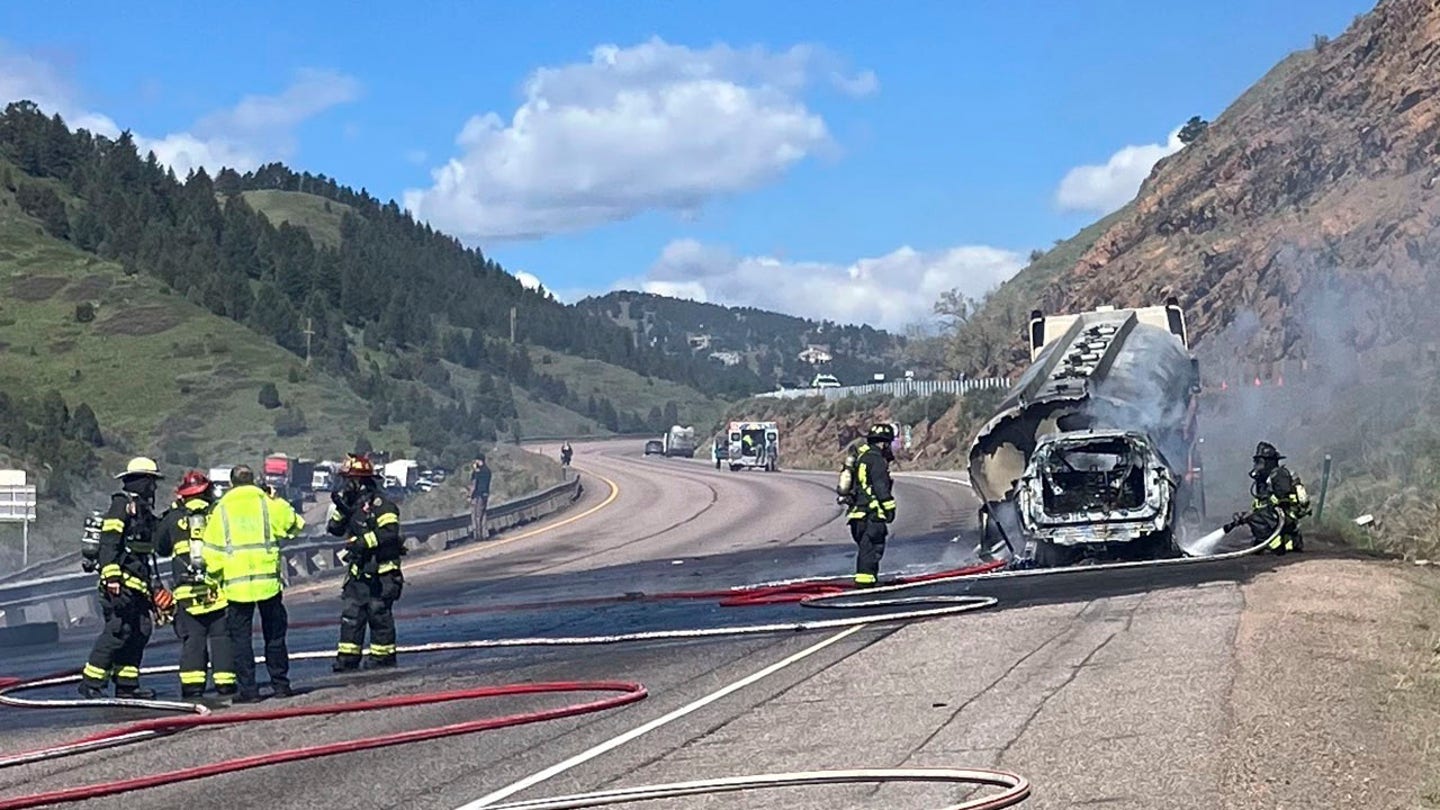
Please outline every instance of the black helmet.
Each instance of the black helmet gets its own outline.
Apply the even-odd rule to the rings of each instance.
[[[866,437],[869,442],[893,442],[895,438],[895,431],[892,425],[885,423],[875,423],[869,429]]]
[[[1257,444],[1253,458],[1256,461],[1278,461],[1286,457],[1280,454],[1275,446],[1267,442],[1262,441]]]

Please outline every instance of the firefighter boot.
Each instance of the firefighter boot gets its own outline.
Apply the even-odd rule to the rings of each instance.
[[[125,687],[117,686],[115,689],[115,697],[122,699],[133,699],[148,700],[156,697],[156,692],[152,689],[137,686],[131,687]]]
[[[332,671],[337,673],[355,671],[360,668],[361,660],[360,656],[348,654],[339,654],[332,665]]]

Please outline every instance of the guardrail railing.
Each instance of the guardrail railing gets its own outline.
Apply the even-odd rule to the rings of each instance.
[[[12,582],[0,582],[0,628],[38,622],[56,622],[62,627],[75,627],[97,622],[101,614],[97,597],[97,574],[78,571],[73,573]],[[490,506],[486,516],[486,533],[499,532],[553,514],[579,499],[583,489],[579,474],[554,487]],[[281,545],[282,576],[287,583],[337,574],[345,569],[339,558],[345,544],[338,539],[322,534],[307,534]],[[412,554],[431,553],[474,541],[470,513],[450,517],[401,523],[406,544]],[[162,573],[168,573],[168,566],[161,565]]]
[[[810,397],[823,398],[828,401],[847,397],[883,394],[894,397],[909,396],[926,396],[943,392],[960,395],[978,390],[1010,387],[1011,382],[1004,378],[980,378],[963,380],[930,380],[926,381],[904,380],[839,387],[788,389],[761,393],[755,396],[762,398],[793,399]]]

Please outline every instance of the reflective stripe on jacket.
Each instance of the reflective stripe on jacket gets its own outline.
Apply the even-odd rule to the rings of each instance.
[[[303,520],[287,502],[270,496],[254,485],[242,485],[231,489],[214,506],[205,527],[203,556],[207,574],[220,582],[222,594],[229,601],[251,603],[263,601],[277,595],[282,589],[279,541],[293,537],[305,526]]]

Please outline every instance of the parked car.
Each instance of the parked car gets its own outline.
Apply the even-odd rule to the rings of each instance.
[[[644,452],[645,456],[654,455],[665,455],[664,444],[660,439],[653,439],[647,441],[645,445]]]

